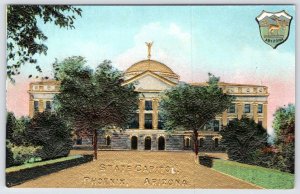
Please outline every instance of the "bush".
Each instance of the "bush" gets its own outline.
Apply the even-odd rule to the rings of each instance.
[[[38,161],[42,160],[38,157],[38,152],[43,148],[40,146],[36,147],[32,146],[17,146],[10,143],[9,143],[7,147],[10,151],[12,153],[13,159],[13,163],[9,163],[13,165],[17,165]]]
[[[13,166],[14,164],[13,152],[11,150],[8,146],[7,144],[6,146],[6,168]]]
[[[42,146],[42,149],[38,151],[38,155],[44,160],[46,159],[50,159],[67,156],[69,153],[73,145],[71,137],[72,137],[70,127],[66,124],[62,118],[55,114],[48,112],[44,112],[42,113],[37,113],[32,119],[29,124],[28,130],[27,131],[26,136],[31,138],[30,143],[36,146]]]
[[[243,117],[239,120],[235,119],[231,122],[220,132],[222,136],[222,143],[226,147],[229,159],[232,160],[244,163],[253,164],[257,163],[259,158],[259,150],[267,146],[267,134],[266,130],[259,125],[255,123],[253,119],[245,118],[247,117]]]
[[[10,112],[7,113],[6,132],[6,139],[10,141],[12,144],[17,145],[22,145],[26,144],[26,141],[27,139],[25,135],[25,131],[28,125],[29,120],[30,119],[26,117],[22,117],[19,119],[15,118],[14,113]]]
[[[30,163],[37,161],[40,161],[41,159],[38,155],[38,150],[41,150],[41,147],[27,146],[16,146],[12,147],[12,150],[15,164],[19,164]]]

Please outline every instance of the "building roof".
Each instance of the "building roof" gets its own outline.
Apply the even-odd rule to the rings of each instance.
[[[262,85],[247,84],[233,83],[219,82],[219,84],[217,85],[222,86],[242,86],[257,87],[267,87]],[[206,82],[191,82],[193,83],[188,83],[188,84],[196,86],[206,86],[209,84]]]
[[[172,74],[177,76],[169,67],[162,63],[154,60],[150,60],[150,59],[148,60],[143,60],[136,63],[129,67],[125,72],[126,73],[130,73],[141,72],[148,71],[164,73],[168,74]]]

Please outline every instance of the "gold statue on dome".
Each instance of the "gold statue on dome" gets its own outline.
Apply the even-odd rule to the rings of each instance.
[[[145,42],[148,48],[148,58],[150,61],[151,55],[151,48],[153,44],[153,40],[152,42]]]

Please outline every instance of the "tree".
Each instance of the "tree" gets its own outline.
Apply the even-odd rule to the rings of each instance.
[[[122,86],[123,78],[123,74],[112,67],[111,62],[106,60],[97,67],[95,72],[89,68],[84,66],[85,62],[84,58],[80,57],[72,57],[66,59],[60,63],[55,64],[57,71],[55,74],[56,78],[61,81],[60,93],[56,97],[57,111],[61,113],[65,118],[69,120],[78,131],[84,131],[86,130],[93,134],[94,159],[97,159],[97,130],[108,126],[121,127],[126,126],[128,122],[134,115],[137,109],[138,95],[133,85],[128,85]]]
[[[82,10],[73,6],[65,5],[8,5],[7,8],[7,73],[8,77],[12,80],[14,75],[20,74],[19,68],[26,63],[35,64],[38,62],[34,57],[35,54],[47,54],[47,46],[43,43],[47,40],[47,36],[42,32],[38,26],[38,20],[42,20],[44,24],[52,22],[57,26],[61,28],[74,28],[74,21],[77,15],[81,16]],[[41,72],[41,69],[37,64],[36,69]]]
[[[254,120],[243,116],[240,120],[236,119],[232,120],[224,129],[219,132],[222,136],[222,142],[226,147],[229,159],[240,162],[245,163],[250,163],[257,162],[255,157],[256,153],[267,146],[267,139],[268,137],[267,132],[262,126],[257,124]]]
[[[274,115],[273,128],[274,128],[276,137],[275,138],[275,145],[278,149],[277,158],[278,163],[277,166],[280,170],[289,172],[294,173],[295,153],[295,105],[291,104],[290,104],[286,107],[281,107],[277,109]]]
[[[178,130],[193,130],[194,148],[195,154],[197,158],[198,152],[198,143],[197,139],[198,135],[198,130],[202,129],[204,125],[228,108],[230,104],[234,98],[226,94],[222,90],[218,85],[220,79],[209,73],[209,80],[205,86],[195,86],[187,84],[180,84],[165,92],[160,104],[160,109],[163,117],[165,121],[165,126],[168,128],[174,128]]]
[[[6,139],[11,143],[18,145],[24,144],[26,140],[24,133],[28,122],[28,119],[24,117],[23,117],[19,119],[15,118],[14,113],[10,112],[7,113],[6,132]]]
[[[31,137],[30,143],[35,146],[40,146],[43,148],[39,154],[42,159],[49,159],[67,156],[71,149],[73,144],[72,140],[71,129],[66,123],[63,118],[55,113],[45,112],[40,113],[36,113],[30,122],[29,126],[26,132],[28,137]]]
[[[290,104],[286,107],[282,107],[278,108],[274,114],[273,129],[274,127],[276,137],[275,138],[275,144],[287,143],[294,142],[295,134],[295,106],[292,104]]]

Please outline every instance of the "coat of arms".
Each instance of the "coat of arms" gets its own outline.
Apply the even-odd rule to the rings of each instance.
[[[279,45],[286,41],[289,35],[290,24],[292,19],[292,16],[291,16],[284,11],[285,10],[278,12],[267,12],[263,10],[261,14],[260,15],[256,17],[256,22],[257,21],[259,25],[260,33],[262,39],[266,44],[270,45],[274,49]]]

